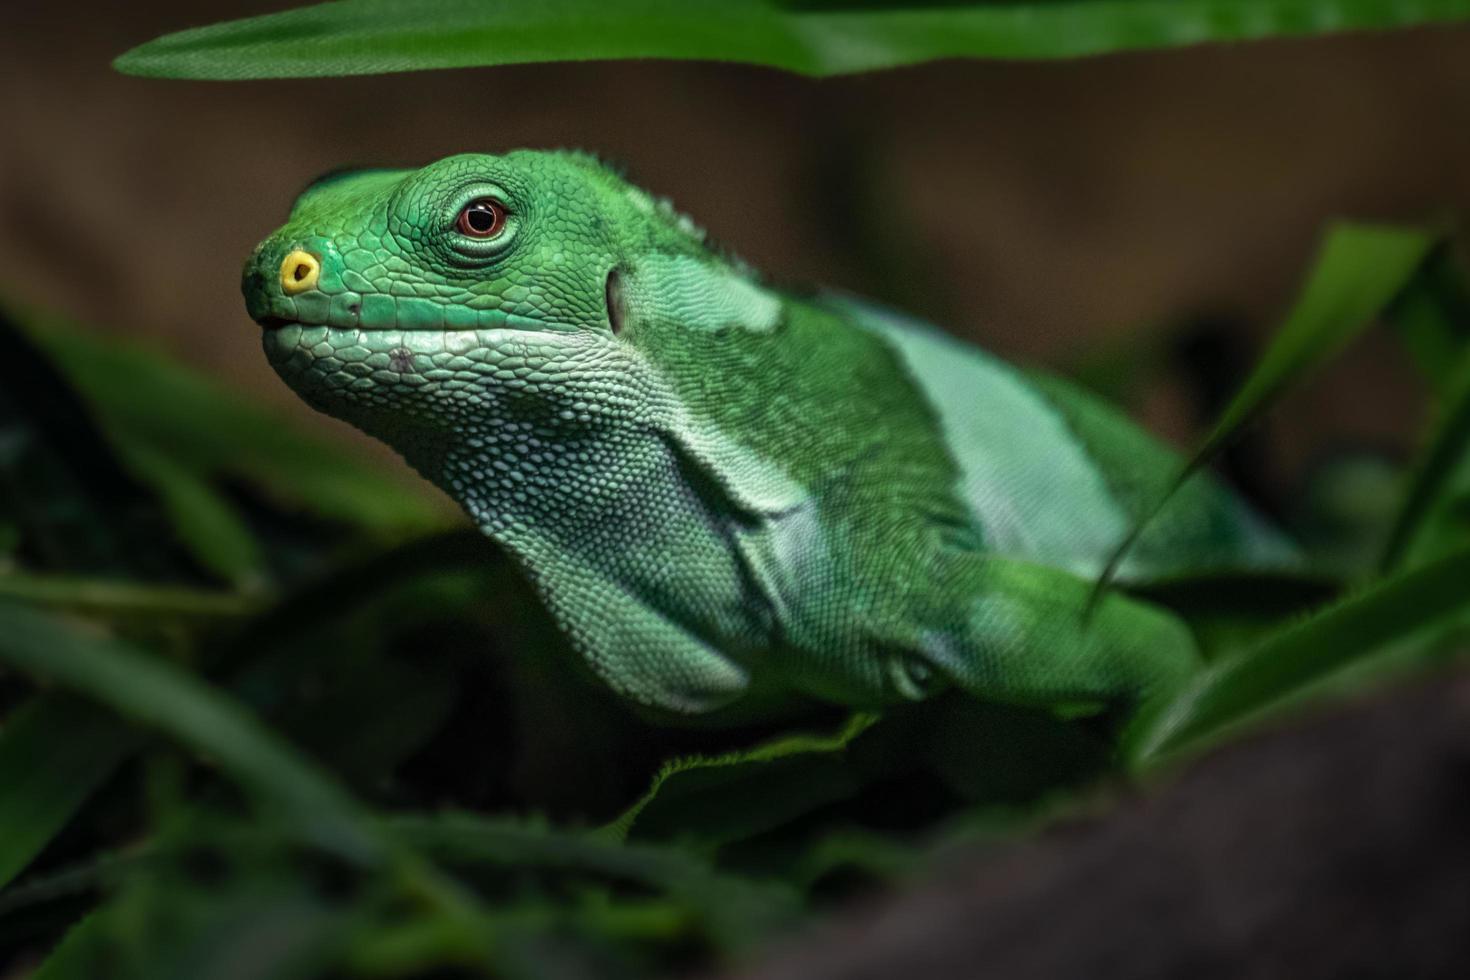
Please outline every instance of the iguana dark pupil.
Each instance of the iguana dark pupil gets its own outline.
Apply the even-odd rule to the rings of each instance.
[[[461,230],[468,234],[484,237],[492,234],[498,229],[501,219],[501,211],[496,203],[489,201],[476,201],[467,206],[460,217]]]

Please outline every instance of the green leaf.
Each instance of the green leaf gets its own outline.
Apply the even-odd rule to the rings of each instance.
[[[879,715],[855,713],[838,731],[825,734],[795,733],[743,749],[712,756],[694,755],[671,759],[658,770],[645,794],[601,830],[613,839],[625,839],[641,821],[646,822],[656,809],[673,810],[659,824],[711,840],[731,839],[776,825],[819,804],[849,795],[858,788],[851,775],[824,763],[837,760],[851,742],[877,722]],[[816,761],[816,768],[805,765]]]
[[[199,570],[176,540],[165,509],[119,460],[82,401],[0,305],[0,341],[7,351],[0,363],[0,519],[17,530],[26,562],[32,569],[75,574],[98,574],[158,582],[199,582]]]
[[[1449,384],[1455,380],[1456,369],[1470,340],[1470,285],[1466,279],[1467,257],[1460,239],[1452,239],[1443,243],[1429,259],[1420,273],[1389,310],[1389,318],[1396,333],[1421,371],[1431,382],[1437,394],[1443,395]]]
[[[157,626],[161,617],[173,622],[188,620],[237,619],[257,611],[257,600],[234,593],[169,586],[157,586],[116,579],[96,579],[73,576],[0,573],[0,596],[112,620],[139,620]]]
[[[178,533],[204,567],[237,586],[247,588],[261,585],[265,578],[265,559],[259,544],[236,510],[200,475],[153,448],[141,443],[127,448],[130,469],[153,488],[167,508]]]
[[[173,865],[137,866],[114,895],[74,926],[34,975],[54,980],[124,980],[237,980],[244,977],[297,978],[319,977],[341,946],[350,917],[312,894],[304,873],[294,881],[269,864],[270,854],[249,854],[262,867],[252,876],[203,883],[180,872],[177,856]],[[195,853],[227,843],[218,839],[196,841]]]
[[[548,827],[463,813],[394,817],[386,823],[394,838],[447,867],[482,866],[519,874],[531,869],[562,870],[636,884],[657,891],[693,910],[727,946],[736,946],[793,918],[798,903],[791,889],[716,872],[706,861],[683,850],[643,843],[631,844],[610,840],[607,834],[559,831]]]
[[[1093,592],[1095,597],[1105,591],[1133,544],[1176,492],[1283,393],[1312,369],[1320,366],[1376,320],[1411,283],[1442,236],[1439,232],[1409,227],[1343,224],[1331,228],[1306,284],[1254,370],[1206,438],[1185,463],[1157,502],[1137,521],[1111,557]]]
[[[93,705],[65,695],[43,693],[9,716],[0,730],[0,889],[11,881],[63,829],[75,813],[124,758],[144,741],[141,732],[119,726],[115,717]]]
[[[146,949],[137,950],[138,938],[127,934],[136,910],[122,907],[114,909],[112,942],[105,947],[115,958],[117,945],[132,946],[128,959],[135,960],[131,975],[141,980],[235,980],[246,977],[261,977],[273,980],[307,980],[321,976],[323,967],[337,951],[344,931],[341,914],[325,907],[320,898],[303,893],[299,884],[283,881],[271,892],[261,894],[246,892],[222,896],[201,894],[178,916],[186,921],[175,923],[167,936],[150,936]]]
[[[1379,562],[1380,569],[1390,571],[1405,561],[1446,550],[1465,538],[1466,527],[1456,505],[1470,483],[1470,341],[1470,290],[1465,279],[1465,255],[1450,242],[1443,246],[1389,311],[1393,327],[1434,388],[1436,414],[1426,440],[1410,472],[1409,484],[1386,536]]]
[[[1063,58],[1117,51],[1460,20],[1470,16],[1470,0],[1035,0],[1003,3],[939,3],[815,2],[782,4],[764,0],[342,0],[169,34],[127,52],[113,63],[123,73],[166,78],[226,79],[333,76],[532,62],[641,58],[700,59],[765,65],[815,77],[860,72],[945,58]]]
[[[130,846],[122,850],[94,852],[82,861],[26,875],[23,881],[0,890],[0,922],[13,913],[50,903],[65,902],[112,885],[143,865],[151,855],[146,846]]]
[[[1257,643],[1289,619],[1303,615],[1340,596],[1346,583],[1337,578],[1305,569],[1278,569],[1267,571],[1227,572],[1167,577],[1148,582],[1134,590],[1144,598],[1167,607],[1187,622],[1203,655],[1212,660]]]
[[[1340,224],[1330,228],[1307,283],[1258,364],[1190,462],[1194,469],[1211,457],[1279,395],[1310,370],[1325,362],[1383,313],[1390,303],[1410,284],[1443,235],[1437,230],[1382,225]]]
[[[90,914],[72,927],[51,954],[31,976],[31,980],[95,980],[109,975],[108,970],[113,964],[107,945],[109,926],[107,910],[100,910]]]
[[[1423,451],[1413,468],[1409,487],[1389,533],[1380,564],[1383,571],[1392,571],[1403,562],[1417,541],[1442,547],[1450,542],[1429,542],[1424,532],[1436,515],[1453,506],[1462,481],[1458,480],[1470,449],[1470,355],[1461,358],[1456,378],[1449,383],[1438,420]]]
[[[387,836],[346,791],[233,700],[209,685],[120,641],[84,633],[25,606],[0,599],[0,662],[65,687],[138,722],[169,735],[225,771],[267,808],[279,827],[294,839],[363,866],[383,870],[400,894],[438,915],[467,943],[478,944],[484,936],[484,917],[477,901],[403,845]]]
[[[383,844],[368,828],[349,796],[224,694],[162,661],[139,652],[120,641],[82,633],[43,614],[10,601],[0,600],[0,662],[69,688],[147,726],[165,731],[231,774],[264,801],[270,802],[301,836],[319,846],[355,860],[366,861],[382,856]]]
[[[1136,765],[1144,765],[1250,719],[1315,684],[1397,642],[1451,623],[1470,612],[1470,549],[1464,549],[1378,583],[1359,594],[1272,635],[1250,650],[1212,665],[1196,676],[1181,694],[1139,716],[1125,738],[1125,754]]]
[[[183,585],[200,582],[200,571],[172,533],[164,506],[119,460],[83,403],[0,307],[0,340],[8,351],[0,366],[0,512],[17,533],[27,566],[63,575],[0,574],[0,594],[64,603],[73,608],[97,600],[154,618],[164,610],[153,600],[198,595]],[[9,720],[0,734],[0,886],[22,870],[67,824],[90,795],[143,740],[108,712],[61,695],[37,698]],[[101,584],[75,576],[93,574],[112,576],[119,581]]]
[[[129,459],[144,453],[147,460],[164,459],[175,465],[166,482],[171,495],[191,494],[189,501],[171,500],[176,512],[182,507],[194,521],[205,520],[197,493],[178,487],[178,470],[187,470],[197,478],[232,478],[248,481],[283,502],[325,517],[391,532],[417,531],[445,525],[446,513],[429,494],[375,460],[329,440],[307,434],[289,420],[220,385],[162,353],[138,345],[106,340],[49,318],[32,315],[24,319],[30,333],[103,420],[108,433]],[[213,561],[236,569],[248,559],[235,541],[232,555],[211,555]],[[216,512],[208,517],[217,530],[221,519]]]

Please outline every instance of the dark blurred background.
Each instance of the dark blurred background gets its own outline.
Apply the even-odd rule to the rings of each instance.
[[[579,145],[624,163],[637,181],[672,198],[732,248],[779,280],[837,285],[907,307],[1003,354],[1075,370],[1100,357],[1125,366],[1165,350],[1164,363],[1206,376],[1180,381],[1173,372],[1140,373],[1127,396],[1151,427],[1177,442],[1189,439],[1208,410],[1197,393],[1238,376],[1299,282],[1323,224],[1336,217],[1413,220],[1470,213],[1470,28],[1449,28],[1113,56],[1063,63],[949,63],[818,82],[747,67],[656,62],[512,67],[339,80],[222,83],[146,81],[112,73],[111,57],[164,31],[290,6],[282,3],[12,3],[0,44],[0,290],[106,329],[144,337],[316,425],[346,428],[310,412],[269,371],[238,296],[237,270],[251,246],[282,219],[296,191],[320,172],[347,164],[417,164],[455,151]],[[1297,395],[1273,419],[1259,479],[1280,498],[1314,464],[1343,445],[1403,450],[1423,411],[1407,360],[1389,338],[1374,337]]]

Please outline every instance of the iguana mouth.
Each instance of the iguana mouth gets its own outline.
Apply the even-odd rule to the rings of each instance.
[[[353,303],[343,312],[335,311],[324,318],[303,319],[272,312],[252,317],[264,331],[273,332],[287,327],[298,326],[305,329],[322,328],[359,331],[365,333],[397,331],[408,333],[472,333],[478,331],[504,329],[529,333],[576,333],[578,329],[575,324],[540,319],[497,310],[477,311],[472,321],[468,318],[454,321],[447,317],[440,323],[371,320],[359,304]]]

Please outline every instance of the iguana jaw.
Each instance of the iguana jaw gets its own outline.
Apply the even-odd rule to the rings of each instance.
[[[543,349],[569,337],[570,331],[552,328],[497,327],[463,330],[417,330],[389,327],[383,328],[302,323],[283,319],[263,324],[263,343],[270,354],[300,352],[311,358],[352,356],[359,347],[369,352],[402,350],[410,354],[433,354],[468,355],[490,348],[517,348],[527,344]]]
[[[424,462],[424,453],[434,458],[465,440],[466,432],[481,425],[495,427],[508,420],[502,402],[537,403],[534,413],[555,415],[564,409],[562,391],[552,383],[599,342],[587,332],[501,328],[450,330],[363,329],[289,322],[262,331],[262,346],[275,372],[308,403],[387,441],[421,467],[438,465]]]

